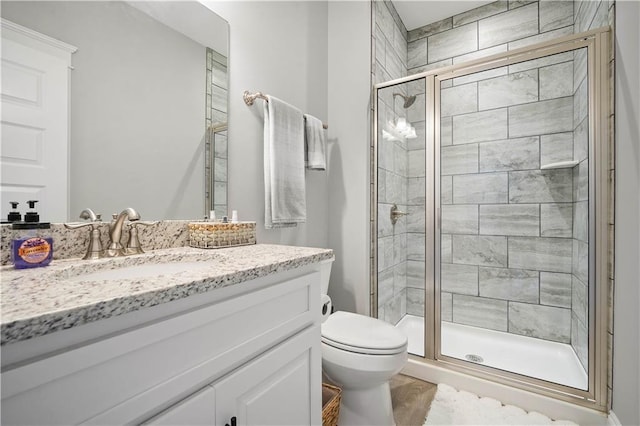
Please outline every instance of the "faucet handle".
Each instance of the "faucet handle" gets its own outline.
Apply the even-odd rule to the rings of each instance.
[[[136,220],[134,221],[130,221],[130,226],[134,226],[138,225],[143,226],[148,226],[155,225],[159,223],[159,221],[148,221]]]
[[[95,214],[93,210],[89,208],[85,208],[80,214],[79,217],[82,219],[88,219],[92,222],[96,222],[101,221],[101,215],[99,214]]]
[[[102,257],[102,244],[100,238],[100,232],[98,228],[102,223],[100,214],[95,214],[91,209],[87,208],[82,211],[80,215],[80,219],[90,219],[90,222],[78,223],[73,223],[71,224],[65,223],[65,227],[68,229],[77,229],[88,226],[91,227],[89,243],[88,242],[87,251],[83,259],[97,259]]]
[[[94,226],[94,223],[90,222],[75,222],[73,223],[64,223],[65,228],[70,229],[77,229],[88,226]]]
[[[127,244],[126,254],[140,254],[144,253],[141,246],[138,235],[138,226],[149,226],[154,225],[158,223],[158,221],[144,221],[136,220],[130,222],[129,240]]]
[[[89,219],[89,222],[71,223],[65,223],[65,227],[68,229],[76,229],[91,225],[97,222],[101,223],[102,222],[101,218],[101,214],[95,214],[91,208],[86,208],[80,213],[79,218],[82,219]]]

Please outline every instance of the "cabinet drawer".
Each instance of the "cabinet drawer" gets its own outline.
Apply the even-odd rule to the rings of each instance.
[[[14,369],[2,374],[2,424],[75,424],[81,422],[119,424],[140,421],[176,402],[317,320],[319,313],[315,306],[319,295],[319,274],[315,272],[292,279],[231,299],[175,316],[157,323]]]

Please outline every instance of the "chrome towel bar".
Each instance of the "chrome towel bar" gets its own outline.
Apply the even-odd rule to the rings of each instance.
[[[265,101],[266,102],[268,102],[268,97],[261,92],[258,92],[252,93],[247,90],[246,89],[243,93],[243,99],[246,105],[251,107],[254,103],[256,99],[261,99]],[[323,123],[323,128],[325,129],[329,128],[327,124]]]

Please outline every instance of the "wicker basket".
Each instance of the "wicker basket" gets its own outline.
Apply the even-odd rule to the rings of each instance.
[[[324,383],[322,385],[322,422],[323,426],[337,426],[338,424],[341,396],[341,388]]]
[[[243,245],[256,244],[256,222],[250,222],[226,223],[216,222],[192,222],[188,224],[189,236],[189,246],[199,248],[220,248],[238,246]]]

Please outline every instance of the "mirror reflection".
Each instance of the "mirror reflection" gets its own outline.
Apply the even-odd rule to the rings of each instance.
[[[82,209],[89,207],[108,220],[109,214],[133,206],[145,220],[200,218],[215,208],[220,216],[226,214],[226,160],[228,53],[228,23],[198,2],[45,1],[41,2],[3,1],[1,14],[3,19],[77,47],[70,70],[67,190],[68,198],[48,195],[36,187],[22,192],[6,190],[9,178],[2,172],[2,218],[10,209],[9,201],[17,198],[24,213],[27,199],[40,198],[38,208],[42,220],[59,222],[76,219]],[[67,203],[66,214],[47,214],[56,203]],[[3,137],[2,152],[21,141]],[[47,160],[47,138],[42,143],[42,157]],[[6,131],[3,112],[3,136],[11,133]],[[3,169],[9,159],[3,154]],[[6,61],[3,47],[3,76]],[[7,98],[3,88],[3,106]]]

